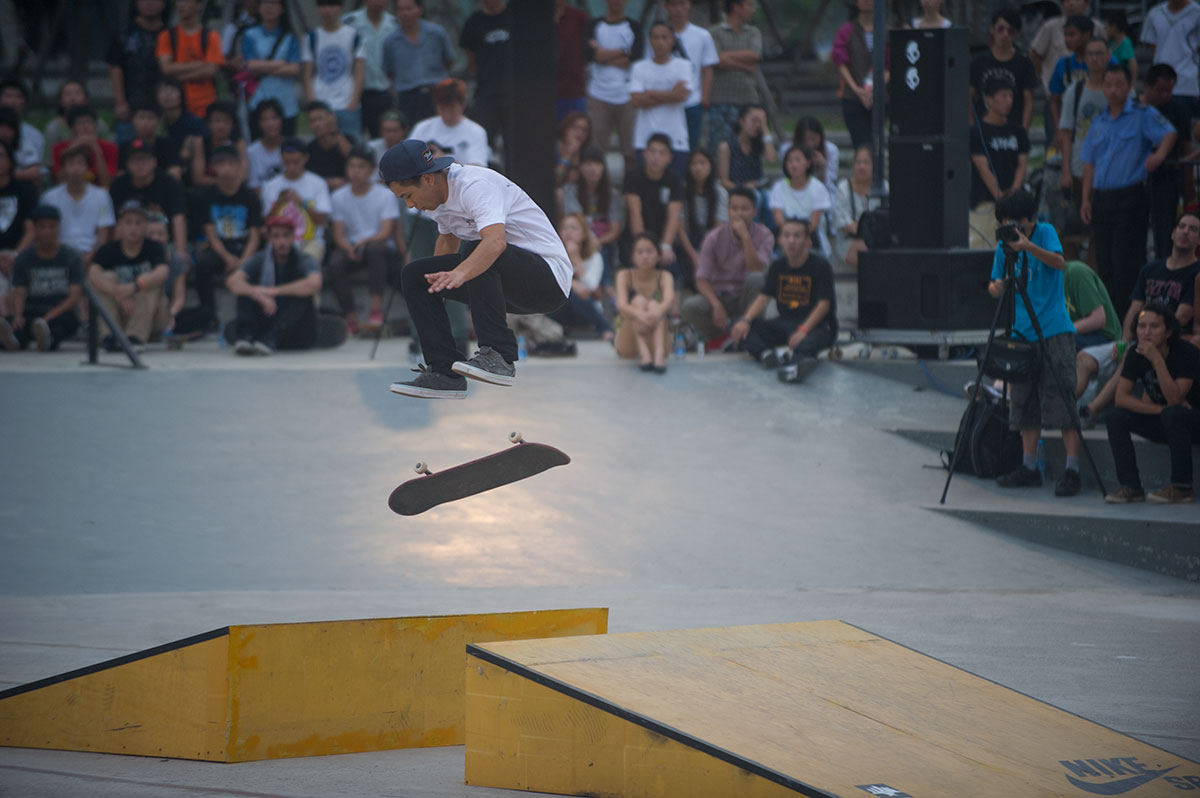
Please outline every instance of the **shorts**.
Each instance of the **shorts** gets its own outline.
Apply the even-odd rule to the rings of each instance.
[[[1078,428],[1079,420],[1073,394],[1076,378],[1076,356],[1073,333],[1061,333],[1045,340],[1045,356],[1036,381],[1010,385],[1012,401],[1010,415],[1010,428],[1017,430],[1042,429],[1065,429]]]
[[[1081,352],[1093,358],[1097,363],[1099,367],[1095,380],[1101,385],[1107,383],[1116,372],[1117,361],[1114,356],[1115,342],[1106,342],[1106,343],[1084,348]]]

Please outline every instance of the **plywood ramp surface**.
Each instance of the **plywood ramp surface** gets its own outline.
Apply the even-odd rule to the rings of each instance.
[[[467,779],[473,784],[574,794],[637,796],[775,795],[780,791],[819,796],[853,795],[990,797],[1115,795],[1164,796],[1200,786],[1200,766],[848,624],[818,622],[469,645],[467,685]],[[686,763],[700,757],[715,774],[695,779]],[[757,784],[730,790],[734,778]]]

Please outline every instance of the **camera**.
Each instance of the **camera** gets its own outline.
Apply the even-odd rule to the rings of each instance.
[[[1007,223],[999,226],[995,232],[998,240],[1006,244],[1014,243],[1019,240],[1019,229],[1017,225],[1013,223]]]

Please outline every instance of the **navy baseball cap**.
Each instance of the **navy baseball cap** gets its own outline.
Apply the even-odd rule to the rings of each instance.
[[[453,157],[445,156],[435,158],[429,146],[423,140],[409,139],[388,150],[381,158],[379,168],[380,177],[385,185],[398,181],[404,181],[425,174],[440,171],[449,167],[454,161]]]
[[[52,219],[56,221],[61,221],[61,211],[55,206],[45,204],[41,204],[34,207],[30,213],[30,219],[34,221],[46,219]]]

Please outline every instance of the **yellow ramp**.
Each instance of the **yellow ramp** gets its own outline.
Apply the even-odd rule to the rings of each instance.
[[[815,622],[468,645],[466,724],[466,780],[473,785],[587,796],[754,798],[779,795],[992,798],[1051,796],[1083,798],[1090,795],[1173,796],[1184,790],[1200,790],[1199,765],[839,621]]]
[[[607,630],[607,609],[590,608],[545,611],[241,626],[231,626],[0,692],[0,745],[156,756],[231,762],[457,744],[464,743],[464,654],[467,643],[602,634]]]

